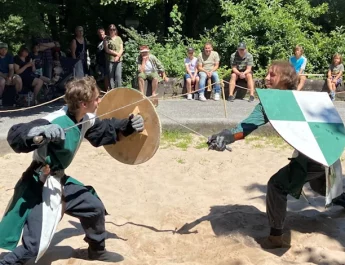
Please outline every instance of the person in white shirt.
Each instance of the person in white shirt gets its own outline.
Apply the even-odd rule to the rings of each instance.
[[[192,48],[188,48],[187,51],[187,57],[184,61],[186,69],[186,73],[184,76],[185,82],[186,80],[187,95],[187,99],[190,100],[193,98],[192,91],[192,85],[194,85],[194,87],[193,91],[198,90],[199,79],[197,65],[197,59],[194,55],[194,49]]]

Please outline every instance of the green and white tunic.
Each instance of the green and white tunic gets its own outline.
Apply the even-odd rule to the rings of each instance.
[[[18,153],[27,153],[33,151],[33,162],[29,168],[24,172],[22,177],[16,185],[14,195],[8,206],[3,218],[0,223],[0,248],[12,250],[17,246],[24,224],[31,209],[37,204],[43,202],[43,209],[42,230],[39,253],[37,260],[43,255],[49,245],[62,214],[62,203],[61,198],[63,186],[69,183],[83,185],[79,182],[71,177],[65,175],[64,171],[71,163],[80,145],[84,138],[88,140],[93,146],[97,147],[109,144],[115,144],[117,140],[117,135],[120,133],[126,136],[134,132],[128,119],[123,119],[119,120],[114,118],[101,120],[95,118],[94,114],[86,114],[82,120],[86,122],[76,127],[77,120],[70,114],[67,107],[63,108],[50,114],[43,118],[31,122],[14,125],[9,131],[7,140],[14,151]],[[57,124],[66,130],[66,136],[64,141],[60,143],[50,143],[39,146],[33,144],[32,140],[27,140],[26,134],[34,127],[44,125]],[[42,177],[41,167],[48,164],[51,170],[49,177]]]

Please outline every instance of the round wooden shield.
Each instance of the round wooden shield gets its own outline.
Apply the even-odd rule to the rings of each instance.
[[[126,137],[120,134],[118,135],[119,139],[115,144],[103,146],[107,152],[115,159],[123,163],[133,165],[144,163],[154,156],[159,146],[161,131],[161,126],[159,118],[152,103],[148,98],[138,91],[130,88],[116,88],[105,94],[100,103],[97,110],[97,116],[110,112],[112,112],[99,118],[101,119],[110,118],[115,118],[119,119],[128,118],[130,114],[140,114],[144,120],[144,131],[140,133],[134,133]]]

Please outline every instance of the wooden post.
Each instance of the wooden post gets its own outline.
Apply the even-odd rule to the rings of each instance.
[[[223,103],[224,107],[225,117],[228,118],[227,112],[226,101],[225,97],[224,84],[223,80],[222,79],[221,84],[223,99]]]

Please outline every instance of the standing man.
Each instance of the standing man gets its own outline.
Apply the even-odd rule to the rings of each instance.
[[[303,56],[304,51],[302,47],[298,45],[293,48],[294,56],[289,57],[289,61],[293,66],[298,76],[298,84],[297,89],[298,91],[302,89],[305,83],[306,79],[307,79],[305,75],[304,75],[307,62],[307,58]]]
[[[198,67],[200,79],[199,86],[200,86],[199,93],[199,100],[206,101],[204,93],[205,92],[206,80],[210,78],[214,84],[214,100],[218,101],[220,98],[220,82],[217,70],[219,67],[220,58],[218,53],[215,51],[213,51],[213,47],[210,42],[206,42],[204,46],[204,51],[199,54],[198,59]]]
[[[138,78],[138,83],[140,92],[144,94],[144,88],[145,80],[152,80],[152,96],[155,96],[158,87],[158,83],[161,79],[161,74],[165,82],[169,81],[165,74],[164,66],[157,57],[150,53],[149,47],[146,45],[141,45],[139,49],[140,49],[140,54],[137,59],[138,73],[139,71]]]
[[[103,75],[104,81],[104,87],[105,91],[108,91],[109,89],[109,84],[108,75],[106,69],[106,54],[104,48],[104,40],[106,36],[104,28],[100,28],[97,30],[97,34],[99,38],[100,42],[97,46],[96,61],[98,68],[98,73],[99,71],[102,77]]]
[[[67,105],[61,109],[50,114],[45,117],[26,123],[17,124],[11,127],[8,133],[7,141],[16,153],[26,153],[33,152],[33,161],[24,173],[15,188],[15,193],[9,207],[0,223],[0,248],[13,250],[0,260],[0,265],[8,265],[23,264],[30,259],[36,257],[40,258],[48,248],[57,226],[64,213],[79,219],[85,233],[85,240],[88,244],[88,257],[92,260],[115,262],[122,258],[120,255],[106,251],[105,246],[106,235],[105,224],[105,207],[97,195],[92,194],[92,189],[82,184],[75,179],[65,174],[65,170],[71,163],[78,149],[84,138],[88,140],[93,146],[97,147],[116,143],[120,135],[127,136],[133,133],[143,131],[144,127],[143,118],[139,115],[132,115],[128,118],[122,119],[113,118],[100,120],[94,116],[99,103],[99,89],[93,76],[70,81],[66,86],[65,100]],[[43,141],[39,143],[34,142],[34,136],[43,136]],[[22,231],[22,245],[17,246]],[[82,124],[76,125],[82,120]]]
[[[8,52],[8,45],[5,43],[0,42],[0,106],[2,106],[2,96],[4,91],[5,85],[14,85],[17,92],[17,93],[21,91],[22,89],[22,80],[20,76],[14,74],[14,63],[13,56],[11,56]]]
[[[236,52],[232,54],[230,60],[230,64],[232,68],[230,83],[230,88],[228,101],[234,101],[234,97],[233,95],[235,88],[237,79],[246,79],[250,93],[250,97],[248,102],[254,102],[254,85],[252,68],[254,64],[253,61],[253,56],[248,52],[247,52],[245,43],[239,43],[238,47]]]

